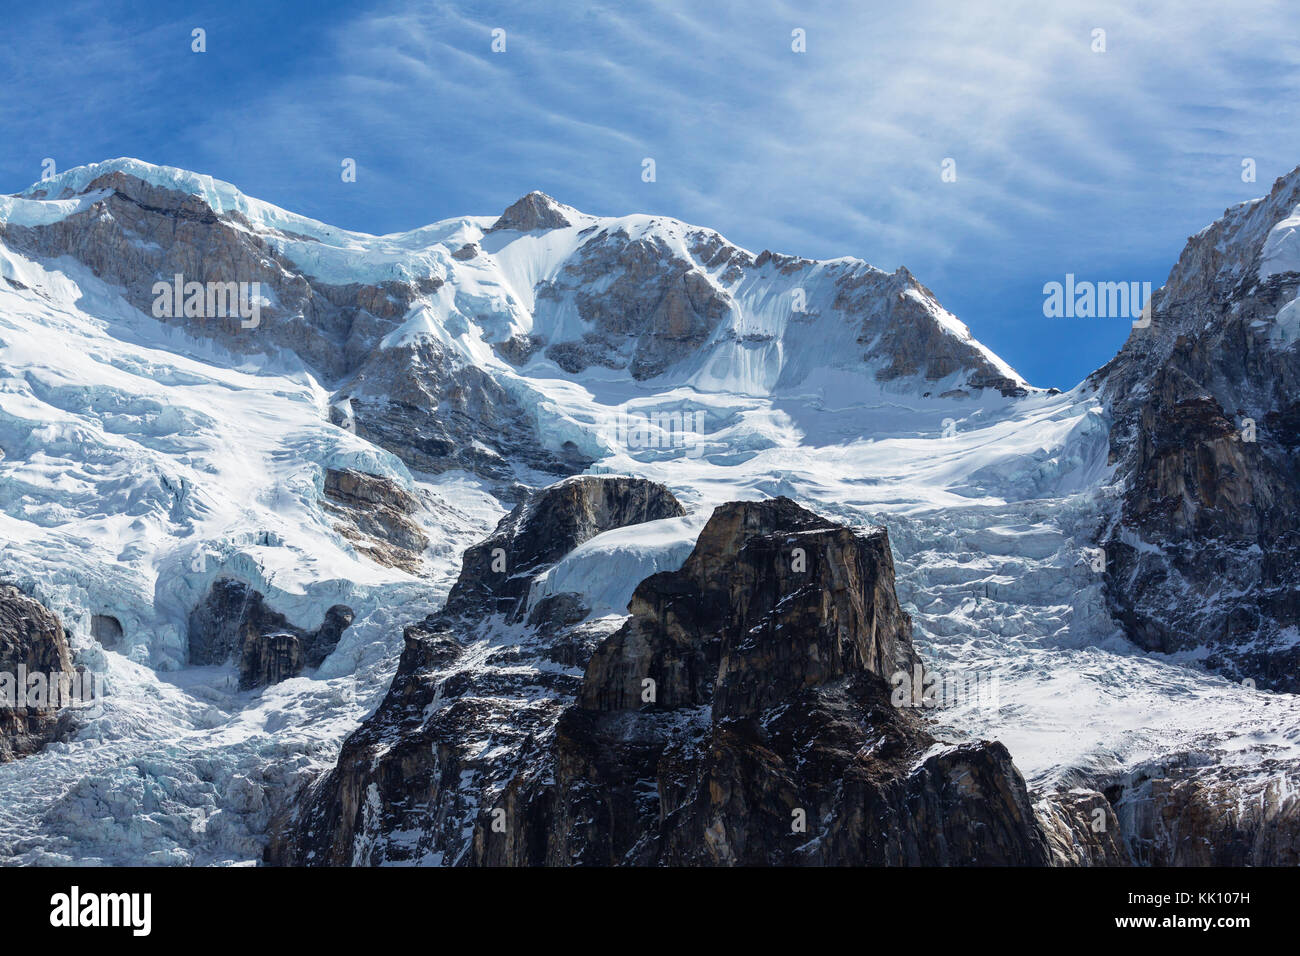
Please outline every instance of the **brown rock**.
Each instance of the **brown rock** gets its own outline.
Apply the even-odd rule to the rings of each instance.
[[[1022,781],[1003,746],[990,742],[938,748],[913,712],[893,708],[885,673],[915,663],[908,620],[896,602],[887,538],[882,530],[861,535],[820,518],[785,499],[717,508],[682,570],[652,575],[637,588],[630,619],[615,635],[577,619],[581,594],[523,611],[535,577],[596,530],[646,514],[644,502],[659,501],[658,514],[675,513],[661,489],[595,478],[565,481],[516,509],[487,541],[470,550],[445,611],[409,630],[398,674],[383,705],[345,745],[338,765],[280,818],[267,859],[275,863],[324,864],[422,863],[447,865],[1044,864],[1051,858]],[[493,553],[508,560],[509,573],[491,572]],[[580,681],[562,666],[589,661]]]
[[[430,542],[411,516],[420,510],[420,501],[388,478],[349,469],[326,469],[323,488],[326,510],[341,519],[335,529],[378,563],[416,573],[420,570],[424,551]]]
[[[1110,803],[1102,792],[1078,788],[1054,794],[1036,804],[1035,808],[1051,853],[1053,866],[1131,866],[1132,862],[1121,831],[1121,825]]]
[[[71,730],[69,716],[51,696],[51,686],[59,684],[60,679],[71,680],[75,675],[65,633],[58,618],[41,604],[10,585],[0,585],[0,763],[36,753],[52,740],[58,739]],[[28,695],[28,688],[18,683],[35,674],[42,675],[44,706],[37,706]]]

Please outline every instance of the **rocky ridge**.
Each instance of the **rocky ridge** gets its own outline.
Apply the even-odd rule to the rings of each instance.
[[[887,534],[880,528],[864,536],[818,517],[785,498],[717,508],[681,569],[656,573],[637,586],[624,624],[585,620],[581,595],[566,595],[547,608],[528,600],[539,575],[583,538],[639,515],[673,516],[681,511],[665,489],[627,479],[588,478],[562,482],[520,505],[487,541],[467,551],[461,576],[443,612],[406,632],[406,649],[387,700],[345,746],[337,767],[313,785],[280,822],[267,858],[281,864],[396,863],[487,865],[824,863],[1043,864],[1050,856],[1026,790],[1005,748],[993,742],[938,746],[914,713],[892,706],[886,676],[916,663],[907,616],[896,603]],[[494,554],[520,569],[504,579],[490,570]]]
[[[562,593],[530,602],[535,586],[565,554],[604,531],[681,516],[681,506],[667,489],[641,478],[577,477],[535,493],[504,517],[490,537],[464,552],[461,572],[441,612],[405,629],[403,654],[383,705],[345,742],[336,767],[312,784],[274,833],[268,857],[275,862],[319,865],[394,862],[455,862],[465,855],[484,793],[503,786],[517,767],[532,760],[551,735],[564,701],[572,699],[580,683],[580,668],[610,623],[589,619],[580,594]]]
[[[570,375],[598,368],[625,369],[633,379],[695,379],[703,388],[732,366],[752,367],[759,378],[740,387],[757,392],[798,389],[821,361],[830,361],[880,387],[968,398],[983,391],[1009,396],[1026,394],[1025,382],[973,338],[905,268],[890,274],[849,258],[821,262],[770,252],[752,255],[709,230],[658,217],[589,217],[537,191],[519,199],[491,224],[465,218],[386,238],[347,233],[249,199],[225,183],[132,160],[117,160],[71,170],[20,195],[26,201],[82,200],[76,210],[0,223],[0,240],[18,252],[42,259],[69,256],[84,264],[145,314],[151,314],[156,282],[259,283],[262,301],[258,325],[248,329],[236,318],[163,317],[160,321],[236,354],[295,356],[332,389],[331,420],[399,456],[409,467],[430,475],[463,468],[500,484],[504,497],[517,480],[535,486],[584,469],[605,451],[599,436],[570,422],[558,435],[534,413],[537,399],[511,369],[546,359]],[[800,358],[798,344],[826,343],[825,356]],[[538,239],[558,235],[553,253]]]

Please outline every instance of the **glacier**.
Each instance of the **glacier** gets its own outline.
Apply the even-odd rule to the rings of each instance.
[[[343,285],[436,276],[443,280],[373,345],[376,351],[435,341],[459,364],[485,370],[526,409],[543,446],[578,448],[594,473],[641,475],[667,485],[689,515],[602,533],[551,569],[544,594],[578,589],[595,597],[594,614],[620,617],[638,580],[679,566],[715,505],[785,494],[852,526],[886,525],[894,548],[900,600],[913,619],[918,650],[938,671],[997,680],[999,707],[975,701],[934,712],[935,733],[947,740],[1000,739],[1038,792],[1120,778],[1173,754],[1202,753],[1251,772],[1266,759],[1300,758],[1300,702],[1207,673],[1192,654],[1162,655],[1136,649],[1111,617],[1090,554],[1118,508],[1106,407],[1089,381],[1063,392],[1032,388],[929,295],[912,287],[900,292],[1023,394],[971,393],[961,370],[920,387],[853,364],[855,332],[841,321],[836,281],[906,282],[852,259],[764,264],[734,287],[723,282],[726,261],[706,272],[731,308],[704,346],[667,370],[641,379],[600,364],[569,372],[543,353],[514,365],[492,347],[519,335],[557,342],[586,329],[563,273],[594,235],[618,235],[694,263],[701,243],[728,246],[718,234],[656,216],[602,219],[556,204],[570,225],[546,230],[491,229],[494,217],[466,217],[379,238],[335,228],[261,202],[209,177],[125,159],[69,171],[0,202],[0,223],[31,228],[85,213],[105,196],[91,185],[115,172],[193,197],[270,243],[305,276]],[[330,419],[339,388],[283,347],[248,353],[154,320],[75,258],[36,259],[0,243],[0,575],[36,596],[65,622],[77,661],[103,674],[110,691],[103,713],[35,756],[0,765],[0,861],[22,864],[256,865],[274,807],[336,758],[341,742],[382,699],[402,648],[401,628],[439,607],[459,568],[459,556],[509,509],[489,480],[460,468],[431,475]],[[292,621],[313,626],[331,604],[352,606],[357,620],[319,670],[256,691],[239,691],[235,667],[186,665],[186,616],[221,574],[244,578]],[[321,500],[325,470],[344,467],[384,476],[425,502],[416,519],[431,542],[421,575],[373,563],[337,531]],[[703,414],[699,448],[630,447],[611,440],[610,422],[626,411]],[[95,614],[121,621],[124,643],[109,649],[90,635]],[[807,312],[794,312],[773,291],[773,275],[806,291]],[[1295,254],[1289,224],[1269,242],[1278,258]],[[483,254],[463,261],[452,254],[473,243]]]

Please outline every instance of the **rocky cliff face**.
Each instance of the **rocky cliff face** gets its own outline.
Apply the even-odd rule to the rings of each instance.
[[[1300,769],[1296,765],[1272,761],[1261,767],[1205,767],[1199,754],[1146,767],[1127,775],[1108,790],[1126,834],[1133,861],[1139,865],[1164,866],[1297,866],[1300,862]]]
[[[311,632],[290,624],[284,616],[268,607],[262,594],[244,582],[229,578],[217,578],[202,603],[191,612],[189,620],[189,646],[190,662],[197,665],[221,664],[233,657],[238,662],[241,690],[273,684],[299,674],[307,667],[318,667],[337,645],[343,631],[353,622],[353,611],[344,605],[335,605],[328,610],[320,627]]]
[[[578,700],[562,716],[557,735],[554,782],[522,781],[505,814],[513,829],[480,828],[475,842],[484,864],[548,863],[710,865],[801,864],[993,865],[1046,863],[1047,853],[1022,781],[1000,744],[939,747],[912,714],[891,705],[886,680],[916,663],[908,619],[894,596],[892,559],[884,530],[863,536],[781,499],[724,505],[715,511],[682,569],[653,576],[639,585],[629,607],[632,618],[598,648],[587,668]],[[550,796],[554,815],[544,857],[522,810]]]
[[[908,619],[894,595],[892,555],[883,529],[864,539],[850,529],[819,518],[786,498],[758,504],[743,502],[718,507],[699,537],[694,552],[680,570],[652,576],[637,587],[629,607],[633,619],[598,649],[587,670],[579,706],[598,711],[638,710],[649,693],[660,710],[710,706],[714,717],[741,719],[768,709],[791,693],[865,671],[884,678],[915,665]]]
[[[1300,444],[1300,354],[1297,350],[1295,301],[1300,293],[1300,264],[1290,252],[1288,218],[1300,203],[1300,171],[1278,181],[1268,198],[1229,209],[1221,220],[1191,238],[1165,286],[1154,295],[1150,327],[1135,329],[1120,355],[1094,376],[1108,399],[1114,423],[1110,440],[1123,490],[1120,514],[1104,538],[1111,609],[1132,640],[1147,649],[1176,653],[1204,648],[1205,663],[1231,677],[1290,692],[1300,691],[1300,561],[1300,467],[1294,452]]]
[[[892,559],[883,529],[864,536],[820,518],[786,499],[717,508],[682,568],[651,575],[636,588],[626,623],[587,619],[581,593],[529,600],[541,576],[575,546],[610,528],[680,514],[680,507],[661,486],[627,479],[586,478],[562,482],[518,507],[487,541],[467,551],[461,576],[443,612],[408,630],[402,662],[385,704],[346,744],[336,769],[312,786],[282,820],[268,855],[271,862],[297,864],[425,863],[470,865],[880,863],[950,864],[1047,863],[1050,853],[1020,777],[1001,744],[938,745],[913,713],[891,706],[887,675],[915,664],[908,619],[894,596]]]
[[[489,479],[507,488],[530,469],[552,478],[581,471],[592,461],[570,444],[551,449],[542,443],[535,415],[490,373],[472,365],[462,365],[454,351],[435,341],[412,341],[377,351],[341,382],[331,420],[396,455],[416,471],[435,475],[458,468]]]
[[[68,711],[62,710],[59,683],[69,681],[75,675],[64,630],[58,618],[38,602],[9,585],[0,585],[0,763],[35,753],[51,741],[71,730]]]
[[[1300,861],[1300,769],[1291,761],[1265,760],[1262,766],[1245,766],[1224,761],[1225,754],[1178,754],[1099,782],[1105,791],[1076,788],[1047,796],[1035,805],[1055,866],[1296,866]]]
[[[1049,849],[1052,865],[1068,867],[1133,866],[1131,853],[1120,821],[1108,797],[1100,792],[1080,787],[1054,793],[1034,804],[1038,819]]]

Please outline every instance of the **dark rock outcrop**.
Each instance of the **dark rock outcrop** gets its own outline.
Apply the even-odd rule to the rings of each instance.
[[[683,568],[650,577],[636,588],[629,608],[633,619],[599,649],[588,667],[579,706],[604,711],[639,709],[645,680],[654,681],[657,709],[671,709],[710,705],[715,719],[750,717],[802,689],[866,671],[887,679],[893,672],[911,670],[916,661],[910,638],[910,622],[894,595],[892,554],[883,528],[866,537],[819,517],[784,497],[761,503],[737,502],[716,509]]]
[[[1225,754],[1180,754],[1144,765],[1103,783],[1104,791],[1077,789],[1055,794],[1035,805],[1057,865],[1108,865],[1223,867],[1300,865],[1300,769],[1294,761],[1268,759],[1250,766],[1218,762]]]
[[[49,742],[61,738],[70,730],[69,713],[61,708],[61,690],[75,675],[65,634],[59,619],[41,604],[10,585],[0,583],[0,763],[36,753]]]
[[[239,662],[241,690],[273,684],[298,674],[308,667],[318,667],[336,646],[344,630],[353,622],[353,611],[344,605],[335,605],[327,611],[322,625],[314,631],[307,631],[290,624],[284,615],[267,607],[263,595],[244,582],[231,578],[219,578],[213,582],[206,598],[190,614],[188,632],[190,663],[197,665],[220,664],[235,656]]]
[[[577,703],[563,714],[557,735],[550,833],[545,857],[539,857],[526,814],[506,812],[519,831],[496,834],[487,825],[477,830],[475,849],[483,863],[933,865],[1043,864],[1049,858],[1024,786],[1004,746],[984,743],[938,749],[915,715],[890,704],[888,676],[915,665],[910,622],[894,596],[892,557],[883,528],[861,536],[782,499],[724,505],[715,511],[682,570],[654,575],[636,589],[629,622],[603,643],[589,663]],[[519,796],[532,803],[542,795],[525,787]]]
[[[683,515],[681,506],[664,486],[638,478],[584,476],[569,479],[532,494],[503,519],[489,538],[465,552],[461,573],[442,611],[404,630],[405,646],[389,692],[378,710],[344,743],[337,767],[315,783],[275,831],[267,858],[282,863],[342,865],[387,862],[455,863],[467,849],[481,791],[505,785],[521,763],[531,761],[551,736],[563,706],[574,698],[581,683],[581,670],[609,625],[584,621],[587,612],[580,595],[556,594],[527,606],[535,582],[570,550],[606,530]]]
[[[883,529],[863,535],[821,519],[786,499],[717,508],[682,569],[650,576],[637,587],[629,620],[613,632],[580,618],[581,594],[528,602],[537,574],[609,523],[679,513],[662,488],[625,479],[585,479],[556,485],[515,509],[489,540],[469,551],[445,611],[407,632],[402,662],[384,705],[346,743],[338,763],[278,822],[267,859],[280,864],[602,865],[623,864],[1046,864],[1051,857],[1022,780],[1000,743],[939,746],[912,711],[892,707],[887,677],[915,664],[908,619],[894,596],[892,559]],[[492,571],[494,557],[510,571]]]

